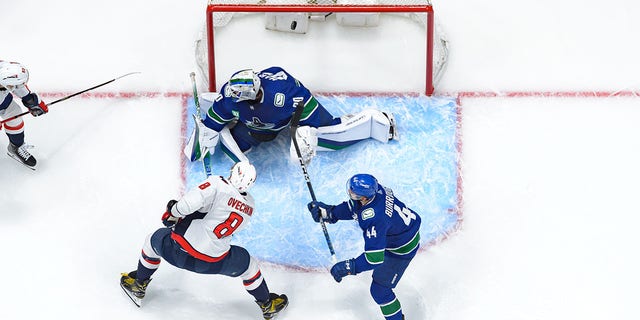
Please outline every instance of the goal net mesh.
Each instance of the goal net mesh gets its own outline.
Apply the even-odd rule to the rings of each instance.
[[[430,0],[258,0],[209,0],[206,15],[206,22],[201,36],[196,42],[196,60],[204,86],[210,91],[217,91],[234,71],[247,68],[258,69],[275,65],[283,67],[302,80],[313,91],[338,92],[419,92],[431,95],[446,66],[448,53],[448,42],[435,16]],[[306,13],[309,18],[309,31],[302,34],[293,34],[280,31],[266,30],[264,15],[274,13]],[[346,76],[337,75],[342,71],[349,74],[376,66],[378,71],[389,72],[387,77],[408,79],[407,84],[398,87],[384,86],[385,79],[381,74],[380,87],[369,88],[356,85]],[[374,26],[337,26],[336,21],[330,21],[340,14],[347,15],[380,15],[379,23]],[[324,68],[320,75],[308,75],[308,64]],[[377,56],[380,63],[375,62],[360,66],[356,65],[367,58]],[[255,52],[243,59],[247,49]],[[394,71],[410,72],[409,77]],[[348,83],[331,79],[334,75]],[[304,70],[304,74],[300,74],[297,69]],[[397,53],[387,52],[396,49]],[[329,28],[338,28],[333,32]]]

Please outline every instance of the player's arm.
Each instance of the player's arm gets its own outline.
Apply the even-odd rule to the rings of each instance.
[[[207,115],[204,120],[200,119],[200,114],[195,120],[196,127],[192,132],[186,145],[183,151],[187,158],[193,161],[199,160],[208,153],[213,154],[220,138],[219,132],[223,130],[227,123],[233,119],[232,114],[229,120],[224,117],[219,115],[215,110],[219,110],[223,110],[222,104],[223,96],[217,93],[203,93],[201,96],[201,105],[211,105],[207,111]],[[224,112],[219,111],[219,113],[225,114]]]
[[[313,201],[307,204],[307,208],[311,213],[312,217],[316,222],[320,222],[321,219],[326,222],[331,223],[335,223],[339,220],[353,220],[353,212],[351,206],[348,202],[344,202],[340,204],[335,206],[326,204],[322,202],[317,201]]]
[[[338,262],[332,266],[330,272],[336,281],[340,282],[342,278],[348,275],[355,275],[362,272],[373,269],[380,265],[384,262],[384,255],[386,244],[386,238],[387,226],[384,220],[377,220],[374,215],[367,224],[361,224],[363,230],[363,234],[365,242],[365,252],[355,258],[350,259]]]
[[[364,271],[371,270],[382,264],[384,261],[384,255],[386,248],[386,236],[388,229],[388,224],[384,221],[383,217],[377,217],[378,219],[374,216],[369,223],[363,225],[363,234],[365,251],[354,260],[355,273],[359,273]]]
[[[216,184],[220,182],[220,176],[214,176],[207,179],[197,186],[191,189],[186,193],[183,196],[172,209],[171,214],[177,217],[183,217],[197,211],[201,211],[212,202],[216,194]]]
[[[234,104],[231,99],[221,94],[210,95],[211,100],[204,98],[210,96],[203,94],[203,101],[204,105],[210,104],[205,117],[203,120],[203,124],[209,129],[219,132],[230,122],[234,119],[233,110]],[[226,85],[221,89],[225,91]]]
[[[165,226],[170,227],[174,225],[178,220],[198,211],[204,211],[205,207],[213,201],[214,201],[216,194],[216,188],[215,184],[220,182],[221,177],[217,176],[209,178],[196,187],[185,193],[180,200],[171,200],[168,202],[166,210],[162,217],[162,221]]]
[[[34,93],[27,87],[26,83],[28,80],[28,70],[19,63],[6,63],[5,61],[3,68],[0,69],[0,72],[3,79],[11,79],[10,85],[4,83],[4,87],[16,95],[21,98],[23,104],[33,116],[39,116],[48,112],[48,106]]]

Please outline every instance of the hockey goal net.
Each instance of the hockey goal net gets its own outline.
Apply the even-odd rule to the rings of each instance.
[[[249,68],[256,70],[272,66],[281,66],[303,81],[312,91],[357,93],[396,92],[417,92],[431,95],[446,65],[448,50],[448,43],[436,22],[433,7],[429,0],[216,0],[209,0],[206,12],[206,23],[201,38],[196,43],[196,61],[206,86],[212,92],[217,91],[234,71]],[[267,24],[274,24],[273,15],[298,15],[291,21],[291,30],[304,24],[303,31],[275,30]],[[372,78],[379,75],[378,81]]]

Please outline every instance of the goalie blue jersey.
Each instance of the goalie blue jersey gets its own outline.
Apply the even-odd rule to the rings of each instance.
[[[334,117],[321,105],[304,85],[280,67],[271,67],[257,73],[261,80],[261,87],[262,97],[257,101],[243,101],[235,102],[229,91],[228,83],[221,88],[221,95],[208,110],[207,115],[203,122],[208,127],[219,132],[227,124],[235,119],[243,123],[251,130],[261,132],[267,132],[277,133],[286,127],[289,123],[295,110],[296,105],[302,104],[304,108],[300,122],[301,126],[305,125],[315,127],[331,125],[340,123],[340,119]]]
[[[348,200],[334,207],[332,211],[333,221],[354,219],[358,221],[359,225],[362,230],[364,239],[364,253],[355,259],[355,269],[360,272],[372,269],[384,262],[385,255],[392,255],[402,258],[411,259],[417,251],[420,241],[419,229],[421,222],[420,216],[395,197],[391,189],[379,185],[373,201],[363,206],[359,201]]]

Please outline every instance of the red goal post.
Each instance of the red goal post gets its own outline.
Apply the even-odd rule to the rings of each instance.
[[[271,0],[279,3],[268,3],[264,0],[257,3],[246,3],[252,0],[209,0],[206,12],[206,66],[199,65],[202,71],[207,71],[208,75],[202,75],[208,79],[209,91],[216,92],[216,71],[215,38],[215,28],[228,23],[234,13],[357,13],[388,13],[411,14],[423,14],[411,17],[425,26],[426,45],[425,52],[426,65],[424,94],[431,96],[435,89],[434,84],[445,67],[448,50],[446,41],[443,37],[436,39],[435,34],[436,27],[433,7],[429,0],[378,0],[376,1],[389,3],[366,4],[337,2],[336,0],[320,0],[331,4],[316,4],[319,0],[309,0],[308,2],[291,4],[295,0]],[[438,54],[434,56],[434,49],[438,43],[441,47]],[[402,1],[409,1],[416,4],[402,4]],[[290,3],[280,3],[286,1]]]

